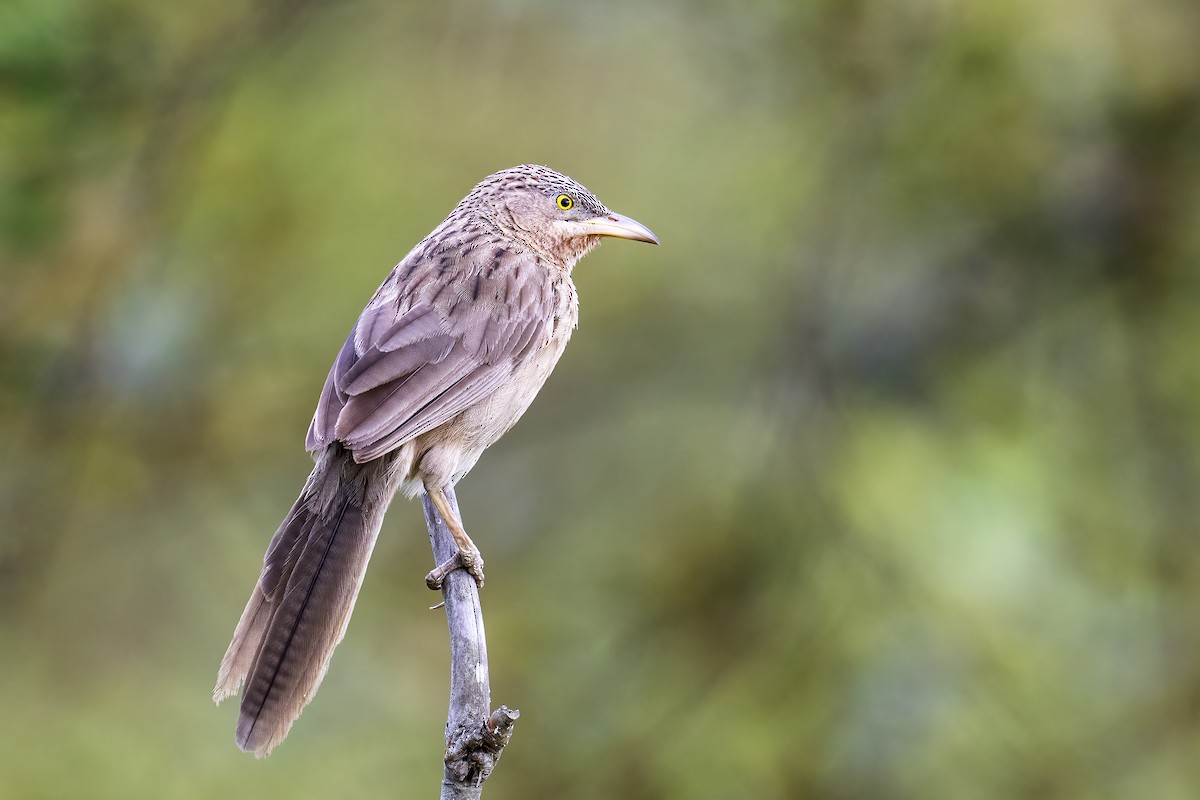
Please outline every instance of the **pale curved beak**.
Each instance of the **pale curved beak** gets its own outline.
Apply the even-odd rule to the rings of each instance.
[[[655,244],[659,244],[659,240],[652,231],[632,218],[610,211],[608,214],[580,222],[587,228],[588,234],[620,238]]]

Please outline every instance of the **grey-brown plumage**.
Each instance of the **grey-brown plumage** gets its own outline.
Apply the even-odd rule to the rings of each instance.
[[[537,394],[561,354],[577,322],[577,295],[570,276],[574,264],[606,236],[658,243],[653,234],[638,222],[611,212],[580,184],[547,168],[529,164],[496,173],[478,184],[444,221],[393,269],[358,319],[330,371],[308,433],[307,448],[314,453],[316,467],[270,543],[259,578],[222,663],[213,697],[218,702],[244,688],[236,739],[241,748],[264,757],[279,743],[317,690],[334,649],[343,636],[385,511],[395,493],[428,493],[456,537],[460,554],[428,574],[427,581],[435,589],[449,571],[463,566],[483,583],[483,560],[441,493],[468,472],[482,453],[516,422]]]

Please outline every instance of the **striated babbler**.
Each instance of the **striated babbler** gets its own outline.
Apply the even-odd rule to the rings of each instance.
[[[433,589],[454,569],[466,568],[482,587],[484,562],[443,493],[471,469],[485,449],[499,439],[528,408],[561,355],[577,322],[578,302],[570,271],[605,235],[658,244],[655,235],[640,223],[610,211],[580,183],[544,167],[525,164],[484,178],[389,274],[360,315],[330,370],[306,438],[316,465],[267,549],[262,570],[221,665],[213,699],[219,701],[243,689],[236,740],[241,749],[265,756],[280,742],[315,693],[346,628],[386,509],[398,490],[411,497],[427,492],[456,540],[458,553],[425,576]]]

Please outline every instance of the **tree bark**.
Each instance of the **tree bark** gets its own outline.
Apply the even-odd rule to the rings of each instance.
[[[446,576],[442,590],[450,638],[451,663],[450,700],[445,735],[444,772],[440,797],[444,800],[475,800],[481,796],[482,785],[492,771],[510,737],[519,712],[502,706],[490,712],[490,684],[483,617],[477,586],[473,577],[464,570],[456,569]],[[422,501],[436,565],[453,556],[457,549],[452,536],[428,495],[422,494]],[[459,513],[457,501],[452,487],[446,487],[445,494],[455,513]]]

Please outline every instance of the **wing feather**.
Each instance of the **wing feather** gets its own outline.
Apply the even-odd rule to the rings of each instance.
[[[405,260],[391,274],[351,331],[329,374],[310,428],[307,443],[310,451],[340,440],[360,463],[374,459],[447,422],[494,392],[549,336],[553,317],[549,269],[529,255],[495,250],[490,255],[466,259],[452,269],[443,271],[441,262],[425,261],[414,269]],[[423,258],[416,251],[409,258]]]

